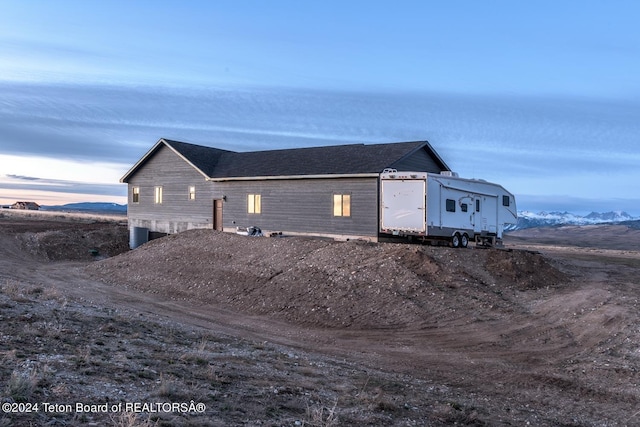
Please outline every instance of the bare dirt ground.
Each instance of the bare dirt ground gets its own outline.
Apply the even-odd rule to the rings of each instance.
[[[150,242],[133,251],[126,251],[126,227],[108,221],[31,218],[4,214],[0,218],[0,396],[4,405],[0,425],[275,425],[364,425],[423,426],[468,425],[609,426],[640,425],[640,275],[640,239],[634,230],[554,229],[515,232],[505,240],[505,249],[456,249],[387,243],[340,242],[305,238],[251,238],[203,230],[186,232]],[[39,404],[37,412],[26,413],[19,404]]]

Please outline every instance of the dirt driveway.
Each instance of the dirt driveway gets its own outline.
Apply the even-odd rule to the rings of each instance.
[[[32,316],[58,316],[59,329],[81,331],[68,350],[57,344],[48,327],[36,334],[33,320],[29,332],[42,342],[36,347],[17,338],[24,328],[20,322],[3,322],[4,376],[27,372],[29,363],[40,366],[31,399],[67,402],[85,395],[97,401],[200,399],[208,406],[204,414],[170,414],[136,413],[99,414],[55,413],[64,422],[105,421],[189,425],[426,425],[640,425],[640,375],[639,252],[629,250],[567,247],[520,236],[507,241],[507,250],[455,249],[291,238],[255,239],[206,231],[193,231],[152,242],[136,250],[100,261],[60,260],[43,250],[30,250],[39,236],[24,236],[29,226],[0,220],[0,274],[6,310],[23,317],[31,310]],[[80,240],[89,238],[92,227],[104,231],[112,225],[94,224],[80,227],[57,226],[35,233],[86,228]],[[22,413],[20,420],[50,422],[53,416],[35,418]],[[54,378],[62,378],[67,390],[54,391]],[[172,384],[189,392],[165,392]],[[124,370],[136,371],[118,380]],[[86,355],[70,348],[85,348]],[[43,365],[41,354],[50,354]]]

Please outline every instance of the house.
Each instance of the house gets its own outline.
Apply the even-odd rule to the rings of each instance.
[[[40,207],[37,203],[33,202],[23,201],[18,201],[9,207],[12,209],[31,210],[38,210],[41,208]]]
[[[256,226],[267,232],[280,231],[289,234],[324,236],[338,238],[362,238],[374,241],[378,239],[379,221],[379,175],[386,168],[439,173],[450,169],[427,141],[375,144],[356,144],[246,152],[237,152],[165,139],[160,139],[120,180],[128,185],[128,219],[130,234],[137,229],[146,229],[153,233],[171,234],[194,228],[210,228],[223,231],[235,232],[238,227]]]

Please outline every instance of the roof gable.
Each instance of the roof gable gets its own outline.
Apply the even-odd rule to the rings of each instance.
[[[176,141],[163,139],[164,142],[207,177],[210,177],[217,165],[221,156],[225,154],[240,154],[231,151]]]
[[[163,147],[167,147],[189,164],[206,178],[208,178],[213,170],[221,154],[229,151],[211,147],[207,147],[188,143],[161,138],[119,181],[125,183],[154,155]]]

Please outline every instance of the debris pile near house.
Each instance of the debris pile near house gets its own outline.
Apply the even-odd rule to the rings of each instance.
[[[259,227],[255,226],[251,226],[249,227],[237,227],[236,230],[236,234],[245,236],[258,237],[262,237],[263,235],[262,231]]]

